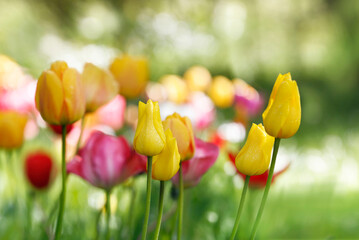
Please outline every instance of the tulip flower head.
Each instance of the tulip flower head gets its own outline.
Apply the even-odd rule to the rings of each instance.
[[[200,181],[201,177],[210,169],[217,159],[219,154],[219,148],[215,144],[203,141],[197,138],[195,138],[196,151],[193,157],[187,161],[182,162],[183,180],[184,187],[187,188],[196,186]],[[178,173],[172,179],[173,183],[177,186],[179,185],[179,175]]]
[[[66,62],[58,61],[52,64],[50,70],[44,71],[40,77],[37,84],[35,99],[36,103],[36,107],[39,111],[43,119],[50,124],[59,125],[64,125],[72,123],[80,119],[84,115],[86,105],[84,92],[79,73],[74,68],[68,68]]]
[[[117,130],[121,129],[124,123],[124,118],[126,107],[126,101],[124,97],[120,95],[118,95],[106,104],[98,109],[95,113],[96,122],[99,124],[102,124],[110,127],[115,130]]]
[[[24,130],[28,119],[26,115],[13,111],[0,111],[0,148],[8,148],[8,149],[20,147],[22,145],[24,137]]]
[[[82,78],[81,78],[84,88],[86,100],[86,112],[93,112],[97,110],[101,106],[105,104],[115,97],[118,93],[119,87],[118,83],[109,72],[107,72],[96,66],[90,63],[86,63],[82,74]]]
[[[165,133],[166,137],[166,144],[163,150],[160,154],[153,157],[152,170],[152,178],[158,180],[165,181],[169,180],[178,172],[180,165],[180,155],[178,151],[177,142],[175,138],[174,138],[170,129],[167,129]]]
[[[274,138],[267,134],[262,124],[257,125],[253,123],[248,136],[247,140],[245,144],[236,157],[235,162],[237,168],[239,172],[244,174],[248,176],[259,175],[263,174],[268,168],[270,163],[271,152],[273,147],[274,142]]]
[[[241,79],[238,78],[233,80],[233,84],[235,89],[235,93],[234,102],[236,106],[236,108],[240,110],[246,114],[252,117],[257,115],[261,110],[262,109],[263,101],[262,96],[258,93],[256,89]]]
[[[267,169],[263,174],[259,175],[251,176],[250,180],[249,181],[249,187],[253,189],[258,189],[263,188],[267,185],[266,184],[268,178],[269,172]],[[279,170],[277,172],[275,168],[271,183],[272,184],[274,183],[277,177],[283,173],[289,168],[289,164]],[[230,160],[234,166],[235,168],[235,155],[231,153],[228,153],[228,156]],[[246,175],[239,172],[237,168],[236,170],[237,172],[242,179],[245,180],[246,176]]]
[[[158,102],[153,102],[149,99],[146,104],[140,101],[138,109],[138,121],[134,139],[134,147],[137,152],[144,155],[149,156],[154,156],[159,154],[163,149],[165,145],[166,140],[164,131],[163,126],[161,120],[160,111],[159,107]]]
[[[173,102],[179,104],[183,103],[186,101],[189,94],[187,86],[183,79],[176,75],[164,75],[160,80],[160,81],[164,86],[165,87],[168,99]]]
[[[288,138],[292,136],[296,133],[299,128],[301,120],[301,111],[300,96],[298,88],[296,81],[292,80],[290,73],[288,73],[283,75],[279,74],[272,91],[267,108],[262,114],[264,126],[267,133],[274,137],[279,138]]]
[[[194,155],[195,149],[195,145],[194,138],[191,121],[188,117],[181,117],[178,113],[174,113],[166,118],[163,122],[163,126],[165,130],[170,129],[177,141],[178,149],[181,157],[181,161],[183,161],[189,159]]]
[[[208,94],[216,106],[221,108],[225,108],[230,107],[233,103],[234,102],[235,90],[232,82],[227,78],[223,76],[218,76],[214,78],[209,90]]]
[[[136,58],[126,55],[115,59],[110,66],[110,70],[120,85],[120,89],[119,93],[127,98],[135,98],[139,96],[144,90],[147,84],[149,77],[149,72],[148,63],[147,59],[143,58]]]
[[[50,185],[51,181],[54,177],[54,163],[52,159],[47,153],[40,151],[38,152],[31,153],[26,157],[25,162],[25,173],[28,180],[31,185],[35,188],[39,190],[45,189],[46,188]]]
[[[98,131],[95,131],[90,137],[84,147],[79,150],[79,154],[72,159],[67,165],[67,171],[70,173],[76,174],[94,186],[108,190],[109,190],[116,185],[122,183],[130,177],[145,171],[146,167],[146,158],[136,153],[132,150],[124,137],[116,137],[108,135]]]
[[[208,88],[211,82],[212,78],[210,73],[205,67],[199,66],[194,66],[190,68],[184,73],[184,78],[187,83],[188,86],[191,91],[206,91]]]

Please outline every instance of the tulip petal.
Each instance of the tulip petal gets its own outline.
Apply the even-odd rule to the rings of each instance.
[[[285,122],[290,110],[290,106],[288,102],[291,98],[291,92],[290,83],[286,81],[282,82],[278,89],[278,93],[276,95],[275,100],[272,104],[266,115],[263,119],[264,126],[269,126],[271,127],[266,127],[266,131],[272,136],[274,136],[278,137],[279,133],[283,126]]]
[[[179,155],[176,139],[174,138],[170,129],[167,129],[165,135],[166,133],[166,144],[164,148],[160,154],[153,157],[153,166],[152,175],[153,179],[164,181],[170,180],[178,171],[180,166],[180,153]]]
[[[149,156],[153,156],[158,155],[162,151],[165,144],[165,137],[163,128],[160,116],[159,106],[157,102],[154,103],[150,100],[148,100],[147,104],[139,103],[139,117],[134,139],[134,146],[137,152],[144,155]]]
[[[121,183],[125,181],[130,177],[141,173],[146,171],[147,157],[136,153],[133,149],[131,153],[132,154],[131,158],[128,158],[123,168],[120,176],[119,183]]]
[[[60,79],[54,72],[50,71],[43,72],[38,81],[37,85],[35,98],[36,106],[44,120],[51,124],[60,125],[61,123],[59,120],[63,107],[64,97],[62,84]]]
[[[79,155],[73,158],[67,165],[68,172],[74,173],[87,181],[93,185],[105,189],[110,189],[130,177],[145,170],[146,158],[135,153],[130,148],[128,143],[124,137],[118,137],[110,136],[96,130],[90,137],[84,147],[79,150]]]
[[[300,97],[298,87],[296,82],[292,80],[291,85],[292,85],[291,90],[291,97],[289,101],[289,105],[291,106],[289,113],[280,133],[278,137],[283,138],[288,138],[294,135],[298,130],[300,125],[301,119],[301,112]]]
[[[119,87],[117,82],[110,73],[105,71],[91,63],[86,63],[83,71],[81,79],[85,90],[86,102],[86,112],[92,112],[101,106],[107,103],[117,95]]]
[[[23,142],[24,130],[25,127],[27,122],[27,116],[13,111],[6,111],[4,112],[0,112],[0,148],[16,148],[21,146]]]
[[[257,124],[252,124],[247,140],[245,144],[236,157],[236,166],[239,172],[249,176],[258,175],[262,174],[268,169],[270,162],[270,156],[271,152],[274,142],[274,138],[267,134],[262,124],[256,125]]]
[[[183,180],[185,188],[192,187],[198,184],[203,174],[205,174],[214,163],[217,159],[219,154],[219,148],[214,144],[207,142],[205,142],[195,137],[195,143],[196,151],[194,155],[191,159],[182,162]],[[178,187],[179,175],[180,174],[176,174],[172,179],[174,184]]]
[[[81,83],[79,73],[74,68],[69,68],[64,72],[63,79],[64,99],[65,103],[64,108],[64,112],[62,116],[62,120],[65,123],[71,123],[80,119],[83,115],[85,111],[85,98],[84,91],[83,87]]]
[[[60,79],[62,79],[65,71],[68,69],[68,66],[66,62],[64,61],[55,61],[55,62],[51,64],[50,70],[54,72],[59,78]]]

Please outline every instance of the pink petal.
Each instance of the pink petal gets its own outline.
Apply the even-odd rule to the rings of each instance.
[[[195,137],[195,143],[196,147],[195,154],[193,158],[187,161],[182,162],[184,187],[192,187],[198,184],[203,174],[205,174],[213,164],[214,164],[218,157],[219,152],[219,148],[214,144],[207,142],[205,142]],[[179,174],[176,174],[173,179],[174,185],[178,185]]]

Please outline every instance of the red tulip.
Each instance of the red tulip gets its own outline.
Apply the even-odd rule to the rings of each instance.
[[[67,165],[67,171],[77,175],[87,181],[94,186],[108,190],[118,184],[123,182],[130,177],[142,172],[146,172],[146,164],[147,158],[136,153],[130,147],[127,141],[124,137],[116,137],[108,135],[98,131],[94,131],[90,137],[84,147],[79,150],[79,154],[72,159]]]
[[[60,125],[56,125],[48,124],[48,125],[53,131],[55,133],[59,135],[62,135],[62,126]],[[69,124],[67,125],[66,126],[66,134],[70,132],[71,132],[72,128],[73,130],[74,124]]]
[[[184,186],[185,188],[192,187],[198,184],[201,178],[209,169],[216,161],[219,154],[219,148],[214,144],[207,142],[205,142],[195,137],[195,144],[196,150],[194,156],[189,160],[182,162],[183,180]],[[173,183],[178,187],[179,177],[178,172],[173,178]]]
[[[37,189],[44,189],[48,187],[51,182],[53,176],[54,170],[54,164],[52,159],[47,153],[39,151],[39,152],[30,153],[26,158],[25,163],[25,173],[28,180],[33,187]]]
[[[268,170],[263,173],[264,174],[258,175],[250,176],[249,187],[254,188],[264,188],[266,184],[268,177],[269,170],[268,172]],[[235,161],[236,155],[232,153],[228,153],[229,160],[232,162],[235,168],[237,173],[240,175],[243,180],[245,180],[246,177],[247,176],[239,172],[235,166]],[[276,178],[277,177],[288,169],[289,165],[287,165],[287,166],[280,170],[281,171],[274,172],[271,184],[273,184]]]

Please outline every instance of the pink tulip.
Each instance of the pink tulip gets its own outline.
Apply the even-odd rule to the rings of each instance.
[[[183,179],[184,187],[187,188],[192,187],[198,184],[203,174],[205,174],[209,169],[216,161],[219,154],[219,148],[215,144],[203,141],[195,137],[195,153],[193,157],[189,160],[182,162],[183,175]],[[173,183],[178,187],[179,177],[178,172],[173,178]]]
[[[119,95],[118,94],[115,98],[103,106],[98,109],[95,114],[98,124],[101,124],[109,126],[113,129],[115,130],[119,130],[123,126],[124,122],[124,115],[126,107],[126,100],[123,96]]]
[[[216,117],[216,113],[214,105],[211,99],[203,93],[199,92],[198,92],[191,94],[190,100],[190,104],[193,109],[194,115],[194,124],[196,129],[201,130],[202,130],[209,127],[215,119]]]
[[[37,114],[37,111],[35,107],[35,100],[34,102],[36,86],[36,81],[31,81],[18,88],[9,90],[1,89],[0,90],[0,109],[5,110],[10,110],[8,109],[14,110],[18,112],[26,114],[29,113]]]
[[[116,137],[108,135],[98,131],[94,131],[84,147],[79,150],[79,154],[72,159],[67,165],[67,171],[70,173],[76,174],[94,186],[108,190],[116,185],[121,183],[130,177],[146,171],[146,157],[143,156],[136,153],[130,147],[127,141],[124,137]]]
[[[39,130],[37,125],[38,119],[41,119],[40,115],[35,106],[35,100],[34,102],[36,86],[36,81],[34,81],[28,77],[21,85],[16,88],[11,88],[7,89],[0,86],[0,110],[6,111],[11,110],[22,114],[26,114],[29,118],[27,124],[25,128],[24,135],[25,139],[32,139],[38,134]]]
[[[242,80],[240,79],[236,79],[234,80],[233,80],[235,88],[235,105],[251,117],[255,116],[262,110],[263,104],[263,97],[259,94],[257,90]]]

